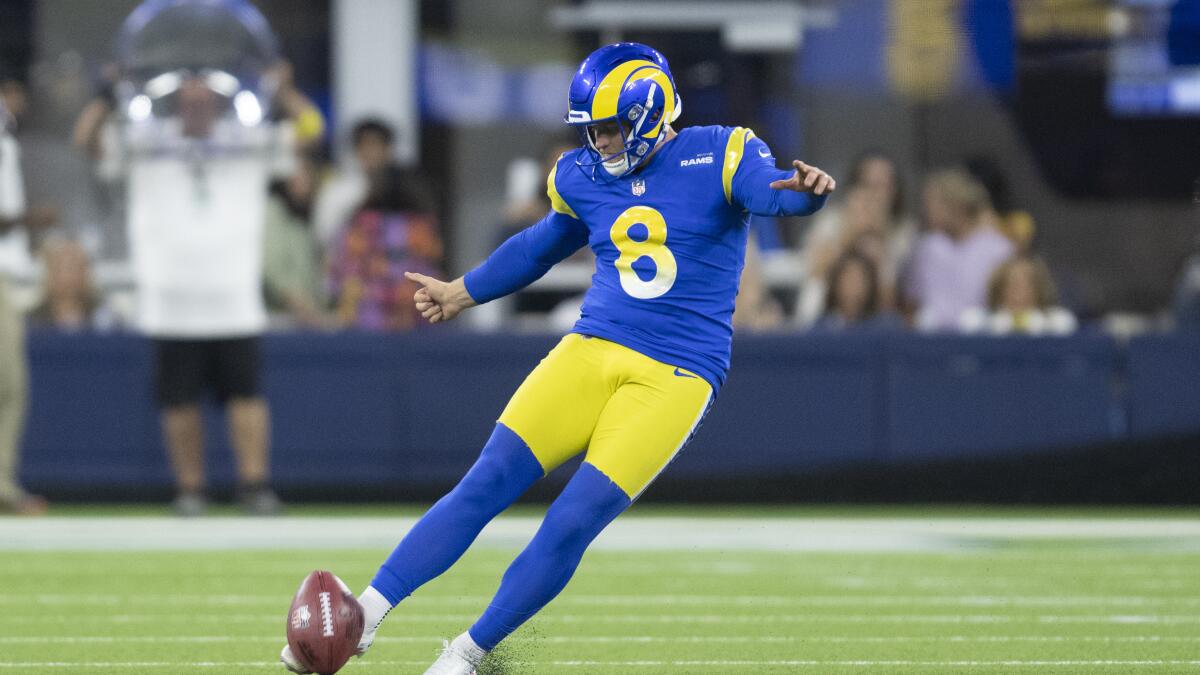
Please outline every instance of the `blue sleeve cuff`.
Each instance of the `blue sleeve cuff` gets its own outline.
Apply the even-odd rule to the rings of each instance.
[[[777,190],[776,199],[779,205],[780,215],[793,216],[803,216],[810,215],[823,207],[828,198],[828,193],[819,196],[811,193],[802,193],[789,190]]]
[[[827,201],[828,195],[817,195],[785,189],[779,190],[770,187],[771,182],[790,178],[793,174],[789,171],[782,171],[772,168],[755,167],[743,176],[739,175],[740,182],[735,184],[737,201],[741,206],[754,215],[765,216],[807,216],[819,210]]]

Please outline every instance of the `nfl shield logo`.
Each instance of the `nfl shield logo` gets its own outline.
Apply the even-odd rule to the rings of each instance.
[[[644,179],[638,177],[632,184],[632,194],[635,196],[641,196],[646,192],[646,187]]]

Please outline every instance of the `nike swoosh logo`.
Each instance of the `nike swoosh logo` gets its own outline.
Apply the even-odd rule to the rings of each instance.
[[[771,156],[770,151],[766,148],[759,148],[758,153],[760,157],[767,158]]]
[[[692,378],[696,380],[697,376],[680,370],[677,366],[674,371],[674,375],[678,377]]]

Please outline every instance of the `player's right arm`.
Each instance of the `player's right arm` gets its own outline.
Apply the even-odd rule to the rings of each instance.
[[[572,217],[552,211],[539,222],[508,239],[480,265],[462,277],[449,282],[440,281],[424,275],[406,272],[407,278],[423,286],[413,295],[417,308],[431,323],[450,320],[463,310],[515,292],[540,278],[555,264],[566,258],[587,243],[587,231],[583,223]]]
[[[513,293],[541,278],[549,269],[587,244],[589,230],[558,192],[556,184],[557,166],[547,178],[547,193],[551,202],[551,210],[537,223],[509,238],[480,265],[462,277],[449,282],[440,281],[424,275],[406,272],[406,277],[422,286],[414,296],[417,308],[431,323],[450,320],[463,310]]]

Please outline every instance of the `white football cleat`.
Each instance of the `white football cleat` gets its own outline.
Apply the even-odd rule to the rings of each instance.
[[[290,649],[290,645],[285,644],[281,652],[280,660],[288,671],[301,675],[309,675],[314,671],[311,671],[301,664]]]
[[[466,631],[452,641],[443,643],[443,651],[439,658],[426,670],[424,675],[476,675],[476,668],[487,655],[487,651],[478,646]]]
[[[380,624],[377,623],[374,627],[365,629],[356,648],[355,653],[356,656],[360,657],[364,656],[373,643],[378,628]]]
[[[368,586],[358,598],[364,612],[364,630],[356,649],[355,654],[361,658],[371,646],[382,623],[393,607],[389,601],[376,589],[372,586]]]

